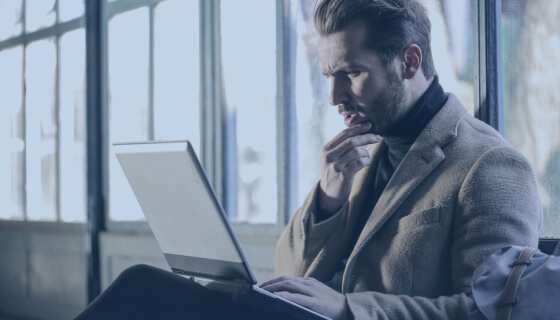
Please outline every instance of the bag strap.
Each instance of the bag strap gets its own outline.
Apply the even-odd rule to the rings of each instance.
[[[558,241],[556,246],[552,253],[552,255],[556,256],[560,256],[560,241]]]
[[[519,298],[515,297],[517,287],[520,279],[527,266],[533,262],[532,258],[535,253],[539,251],[538,249],[527,247],[525,247],[519,255],[518,259],[512,262],[510,265],[513,269],[507,279],[503,294],[498,304],[498,311],[497,320],[509,320],[513,306],[519,302]]]

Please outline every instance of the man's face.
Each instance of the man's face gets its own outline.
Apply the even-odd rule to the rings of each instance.
[[[371,132],[382,135],[390,129],[403,117],[407,110],[408,92],[402,82],[396,70],[400,59],[396,59],[387,69],[383,66],[378,54],[371,50],[365,49],[366,30],[364,22],[354,22],[341,31],[319,38],[319,50],[320,62],[323,73],[331,79],[330,104],[339,106],[339,112],[344,118],[345,124],[350,127],[365,122],[372,122]]]

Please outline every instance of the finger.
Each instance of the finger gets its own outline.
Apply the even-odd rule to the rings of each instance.
[[[261,284],[260,287],[262,288],[271,284],[277,283],[278,282],[285,281],[291,279],[296,279],[296,277],[286,276],[279,276],[281,277],[274,278],[266,281]]]
[[[344,154],[337,160],[333,164],[336,172],[343,172],[347,170],[349,165],[355,161],[359,159],[363,158],[369,162],[369,157],[370,157],[368,152],[365,148],[361,147],[357,147],[350,150]]]
[[[367,145],[379,142],[380,137],[373,134],[358,135],[360,136],[351,137],[344,141],[339,145],[329,151],[327,151],[325,155],[325,159],[328,163],[336,161],[344,156],[348,153],[354,150],[355,151],[361,149]]]
[[[319,281],[315,279],[310,277],[304,277],[283,276],[279,276],[281,277],[274,278],[266,281],[261,284],[260,287],[262,288],[269,285],[285,281],[294,281],[308,286],[318,282]]]
[[[357,159],[356,159],[350,163],[349,163],[345,169],[344,174],[351,176],[355,175],[357,172],[365,167],[370,165],[371,161],[369,157],[362,157]]]
[[[262,287],[263,289],[273,293],[284,292],[294,293],[310,296],[314,293],[312,289],[306,282],[304,282],[300,279],[290,279],[282,281],[273,283]]]
[[[342,131],[329,142],[325,146],[327,150],[330,150],[338,145],[347,139],[354,136],[360,135],[368,131],[371,127],[371,123],[365,122],[352,127],[347,128]]]

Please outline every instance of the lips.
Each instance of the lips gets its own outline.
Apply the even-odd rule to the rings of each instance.
[[[344,122],[347,127],[351,127],[367,121],[367,119],[361,116],[358,112],[354,112],[345,111],[340,113],[344,118]]]

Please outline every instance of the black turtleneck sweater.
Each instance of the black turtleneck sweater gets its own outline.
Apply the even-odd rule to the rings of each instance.
[[[377,171],[375,185],[376,195],[374,204],[377,202],[378,198],[396,169],[415,141],[426,126],[439,111],[447,101],[447,97],[439,83],[437,76],[435,76],[433,81],[426,91],[420,98],[413,107],[398,124],[383,137],[385,142],[388,147],[388,152],[381,160]]]

